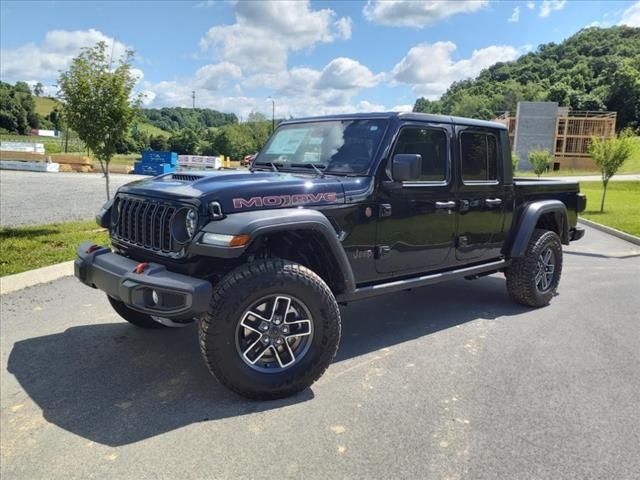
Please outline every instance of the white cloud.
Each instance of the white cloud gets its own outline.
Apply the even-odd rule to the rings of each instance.
[[[378,104],[365,100],[353,101],[354,92],[345,90],[324,90],[320,91],[311,89],[303,94],[291,96],[289,91],[286,96],[275,95],[275,112],[277,117],[298,117],[318,115],[357,112],[386,111],[384,105]],[[226,95],[221,91],[216,92],[208,90],[196,90],[196,107],[211,108],[221,111],[236,113],[240,118],[245,118],[252,112],[259,112],[270,115],[271,109],[271,103],[264,96]],[[145,92],[149,101],[144,104],[150,107],[175,106],[190,107],[192,103],[191,95],[193,84],[186,81],[173,81],[148,84]]]
[[[565,4],[566,4],[566,0],[543,0],[540,9],[539,16],[544,18],[549,16],[552,11],[558,11],[564,8]]]
[[[534,10],[535,8],[535,3],[532,1],[530,1],[526,3],[526,7],[530,10]]]
[[[403,0],[369,0],[363,9],[364,16],[370,21],[378,24],[390,26],[422,28],[432,25],[443,19],[457,14],[474,12],[483,8],[489,4],[488,0],[429,1]]]
[[[511,23],[516,23],[519,21],[520,15],[520,7],[518,6],[516,6],[513,11],[512,15],[509,17],[508,22]]]
[[[238,66],[228,62],[220,62],[222,63],[205,65],[197,70],[195,76],[196,77],[195,84],[200,88],[213,91],[218,90],[232,79],[236,79],[242,77],[242,71]]]
[[[631,27],[640,27],[640,1],[633,4],[623,12],[622,17],[619,23],[621,25],[625,25]]]
[[[390,111],[399,112],[412,112],[413,110],[414,105],[412,104],[402,104],[398,105],[396,105],[390,109],[392,110]]]
[[[285,69],[289,52],[313,47],[316,43],[328,43],[338,39],[348,39],[351,34],[351,20],[346,16],[335,20],[336,14],[332,9],[313,10],[308,0],[302,1],[283,1],[239,2],[234,4],[236,23],[212,27],[200,41],[201,49],[214,51],[220,59],[237,64],[245,71],[256,72],[273,72]]]
[[[400,83],[412,85],[414,92],[419,95],[423,95],[429,98],[437,98],[449,87],[452,82],[469,78],[476,76],[482,70],[497,62],[514,60],[518,55],[518,50],[511,46],[495,45],[472,51],[471,57],[455,61],[452,57],[457,48],[454,43],[441,41],[433,44],[423,43],[411,48],[407,54],[392,70],[392,78],[394,83]]]
[[[367,88],[375,86],[382,78],[381,74],[375,75],[365,66],[351,58],[340,57],[333,60],[324,67],[319,78],[316,83],[315,87],[319,89],[330,89],[345,90],[359,88]]]
[[[97,42],[102,41],[106,42],[112,52],[114,60],[120,58],[130,47],[94,29],[76,31],[54,30],[46,33],[44,41],[40,44],[30,43],[14,49],[0,49],[0,76],[3,81],[15,81],[27,78],[34,78],[43,81],[52,81],[56,79],[60,71],[66,69],[73,58],[79,54],[82,48],[94,46]]]

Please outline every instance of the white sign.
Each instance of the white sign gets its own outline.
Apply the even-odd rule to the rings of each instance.
[[[4,141],[0,143],[0,151],[6,151],[30,153],[44,154],[45,152],[44,144],[40,143],[15,142]]]
[[[185,169],[221,169],[222,163],[219,157],[211,156],[187,155],[178,155],[178,166],[180,170]]]
[[[36,162],[16,161],[0,161],[0,169],[15,170],[33,171],[55,173],[59,173],[59,164],[57,163]]]

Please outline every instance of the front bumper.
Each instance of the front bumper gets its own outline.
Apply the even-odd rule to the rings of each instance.
[[[97,249],[89,242],[85,242],[78,248],[74,268],[75,275],[83,284],[102,290],[112,297],[121,301],[131,308],[148,314],[175,319],[186,319],[195,317],[207,311],[212,295],[212,285],[208,281],[168,271],[164,265],[153,263],[145,264],[144,268],[137,268],[142,273],[136,273],[136,267],[140,267],[141,263],[112,252],[109,248],[101,247]]]

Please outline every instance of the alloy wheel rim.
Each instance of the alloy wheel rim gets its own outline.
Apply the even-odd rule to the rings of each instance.
[[[548,292],[552,287],[555,274],[555,269],[556,263],[555,254],[551,248],[547,247],[538,255],[535,278],[536,287],[539,292],[544,293]]]
[[[252,304],[242,315],[236,329],[236,350],[246,365],[253,369],[262,373],[278,373],[290,368],[301,361],[308,351],[313,337],[313,321],[309,310],[303,302],[293,296],[282,294],[274,294],[260,299]]]

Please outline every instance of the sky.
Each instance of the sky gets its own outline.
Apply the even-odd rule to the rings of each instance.
[[[436,100],[452,82],[472,77],[495,62],[513,60],[547,42],[560,42],[583,28],[594,26],[604,27],[623,24],[640,28],[640,0],[620,1],[541,0],[537,1],[406,1],[266,1],[58,1],[40,2],[1,0],[0,5],[0,79],[5,82],[43,82],[46,94],[55,95],[58,73],[65,69],[82,48],[106,40],[116,57],[129,49],[135,50],[134,73],[138,79],[136,87],[147,107],[191,106],[194,90],[197,106],[235,113],[245,120],[251,111],[271,115],[272,97],[277,117],[295,117],[333,113],[364,111],[410,110],[419,95]]]

